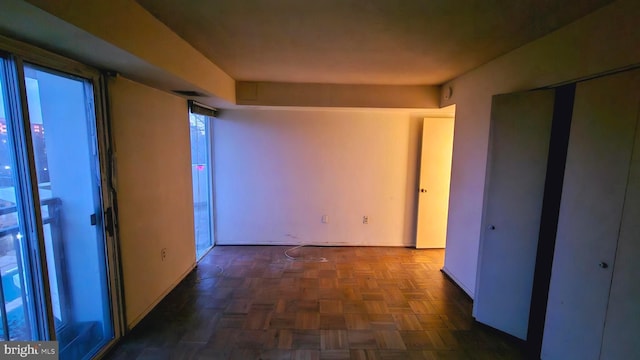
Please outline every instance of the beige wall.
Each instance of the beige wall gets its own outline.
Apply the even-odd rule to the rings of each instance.
[[[217,225],[217,240],[219,244],[311,244],[411,246],[415,244],[415,227],[419,152],[423,117],[428,114],[443,113],[451,110],[426,110],[413,112],[408,110],[372,110],[318,109],[248,109],[226,110],[215,120],[214,130]],[[324,225],[321,221],[323,215],[329,215],[329,223]],[[369,215],[369,225],[362,224],[362,218]]]
[[[158,303],[195,265],[195,257],[189,126],[186,100],[119,77],[109,81],[109,89],[116,159],[119,229],[119,239],[121,249],[127,323],[132,327]],[[163,248],[167,248],[167,257],[163,262],[160,255]]]
[[[153,84],[172,83],[182,83],[189,90],[196,90],[208,93],[224,106],[235,102],[235,81],[222,70],[133,0],[70,0],[60,1],[38,0],[26,0],[32,4],[83,31],[74,30],[72,34],[59,33],[58,41],[69,41],[73,44],[73,37],[82,38],[84,46],[75,46],[70,55],[81,58],[87,58],[100,64],[100,59],[93,60],[91,54],[94,50],[105,51],[103,41],[120,49],[124,54],[112,50],[110,56],[118,57],[119,62],[114,59],[108,68],[124,72],[133,70],[147,73],[143,76],[133,73],[132,76],[147,78],[159,77],[163,79],[150,79]],[[47,28],[46,24],[26,20],[33,29],[43,27],[42,32],[60,32],[58,28],[53,29]],[[47,37],[47,34],[33,33],[34,39]],[[87,41],[85,32],[96,38]],[[26,14],[34,14],[33,10],[25,9]],[[57,47],[53,44],[46,47]],[[25,6],[18,4],[21,9]]]
[[[620,0],[593,13],[534,42],[530,43],[444,85],[444,89],[450,87],[454,90],[451,99],[442,101],[442,105],[456,104],[456,117],[446,258],[445,269],[472,298],[475,291],[476,272],[485,179],[491,105],[491,97],[496,94],[525,90],[568,81],[640,63],[640,29],[637,24],[640,7],[640,2],[633,0]]]

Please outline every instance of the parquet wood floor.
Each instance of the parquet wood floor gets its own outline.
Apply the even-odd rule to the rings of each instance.
[[[218,246],[205,256],[196,269],[180,284],[108,354],[107,359],[279,359],[296,360],[301,359],[524,359],[523,352],[514,340],[474,322],[471,316],[472,301],[438,270],[443,266],[444,251],[377,247],[303,247],[287,252],[298,261],[287,259],[283,252],[292,247],[274,246]],[[327,262],[318,262],[322,256]]]

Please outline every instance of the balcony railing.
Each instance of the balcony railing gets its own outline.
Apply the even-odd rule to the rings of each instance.
[[[29,313],[26,308],[28,301],[27,296],[31,296],[24,287],[26,283],[22,251],[25,249],[18,219],[18,208],[14,205],[0,208],[0,257],[1,263],[0,274],[1,278],[0,285],[0,311],[2,330],[0,337],[6,341],[19,339],[24,340],[31,339]],[[49,237],[55,256],[61,253],[60,218],[61,202],[59,198],[51,198],[40,201],[44,228],[46,232],[45,237]],[[11,327],[9,320],[10,314],[16,324]],[[55,273],[58,278],[63,273],[56,269]],[[62,284],[62,279],[57,279],[58,289]],[[15,254],[8,255],[11,251]],[[17,276],[18,282],[14,281]]]

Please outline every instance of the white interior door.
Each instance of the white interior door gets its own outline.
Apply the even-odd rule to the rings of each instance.
[[[640,132],[637,128],[629,178],[627,186],[623,215],[618,243],[608,308],[605,326],[601,355],[601,359],[640,359],[640,341],[638,341],[638,330],[640,326],[640,263],[637,258],[640,252]],[[640,82],[636,76],[635,89],[636,98],[640,98]]]
[[[446,235],[451,169],[454,127],[454,118],[425,118],[423,128],[419,195],[416,248],[445,248]]]
[[[494,96],[492,107],[492,118],[485,203],[475,299],[473,312],[476,320],[522,339],[526,339],[544,190],[554,102],[554,90],[547,90]]]
[[[636,71],[604,77],[577,84],[569,143],[549,294],[542,351],[542,359],[597,359],[600,354],[613,268],[624,202],[638,112],[638,82],[640,73]],[[637,327],[633,327],[628,336],[634,334],[637,342]]]

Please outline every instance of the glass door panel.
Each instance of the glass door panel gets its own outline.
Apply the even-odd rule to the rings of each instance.
[[[190,132],[192,167],[193,195],[194,207],[195,238],[196,246],[196,258],[199,259],[213,246],[214,242],[212,196],[212,185],[211,181],[212,175],[210,137],[210,120],[207,116],[198,114],[190,113]]]
[[[18,185],[15,147],[12,135],[12,125],[8,110],[9,106],[4,72],[0,70],[0,325],[0,340],[31,340],[34,335],[35,324],[33,302],[33,293],[30,289],[30,280],[28,260],[24,254],[28,254],[25,247],[26,241],[24,225],[24,214],[20,204],[20,189]],[[0,58],[0,69],[4,69],[4,60]]]
[[[102,210],[92,86],[89,81],[53,72],[26,64],[24,72],[32,140],[41,210],[52,310],[62,359],[76,359],[89,358],[113,338],[112,320],[110,311],[105,250],[105,237],[102,224]]]

